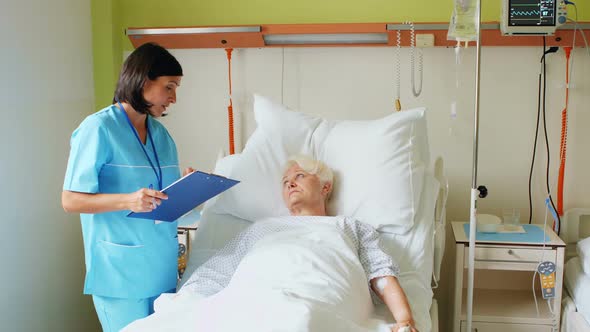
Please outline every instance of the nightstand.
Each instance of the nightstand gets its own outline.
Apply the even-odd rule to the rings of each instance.
[[[473,302],[473,329],[478,332],[500,331],[505,332],[550,332],[559,330],[563,278],[565,243],[547,226],[545,232],[547,239],[544,247],[542,242],[524,242],[512,241],[477,240],[475,247],[475,276]],[[453,306],[453,332],[466,332],[466,320],[467,276],[469,241],[464,222],[453,222],[452,226],[456,246]],[[555,298],[550,301],[551,309],[541,295],[539,275],[534,273],[540,261],[549,261],[555,263]],[[539,313],[538,317],[533,294],[533,276]],[[542,226],[537,225],[541,234]]]

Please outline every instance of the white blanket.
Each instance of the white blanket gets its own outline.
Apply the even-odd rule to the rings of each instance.
[[[123,331],[205,331],[209,332],[224,331],[230,332],[241,331],[265,332],[272,331],[389,331],[388,323],[371,318],[373,308],[365,273],[359,261],[355,247],[345,235],[331,222],[299,223],[291,229],[269,235],[257,242],[240,264],[227,287],[215,295],[207,297],[189,292],[182,292],[176,295],[161,296],[157,301],[154,314],[129,325]]]
[[[577,310],[586,320],[590,325],[590,276],[584,273],[579,257],[574,257],[567,262],[565,266],[565,273],[564,284],[577,308]]]

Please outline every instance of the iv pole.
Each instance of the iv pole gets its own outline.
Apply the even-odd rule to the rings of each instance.
[[[477,0],[476,41],[476,66],[475,89],[474,122],[473,160],[472,177],[472,186],[471,193],[469,239],[468,262],[467,307],[467,331],[472,332],[473,305],[474,277],[475,246],[477,217],[477,197],[484,198],[487,194],[487,189],[483,186],[477,187],[478,146],[479,136],[479,122],[480,90],[481,36],[481,0]]]

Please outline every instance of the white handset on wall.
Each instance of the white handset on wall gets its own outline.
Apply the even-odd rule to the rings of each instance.
[[[411,53],[410,57],[411,67],[411,76],[412,92],[415,97],[417,97],[421,94],[423,77],[423,54],[420,48],[418,50],[418,70],[420,77],[419,86],[416,87],[415,76],[416,72],[415,68],[416,58],[416,37],[414,24],[410,20],[402,23],[410,26],[410,47]],[[401,30],[397,30],[397,47],[396,70],[395,68],[396,76],[396,97],[395,102],[396,112],[401,110],[400,94],[401,80],[401,62],[400,58],[401,54]]]

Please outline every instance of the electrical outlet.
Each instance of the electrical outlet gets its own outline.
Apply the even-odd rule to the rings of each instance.
[[[417,34],[415,35],[416,41],[416,47],[434,47],[434,34]]]

